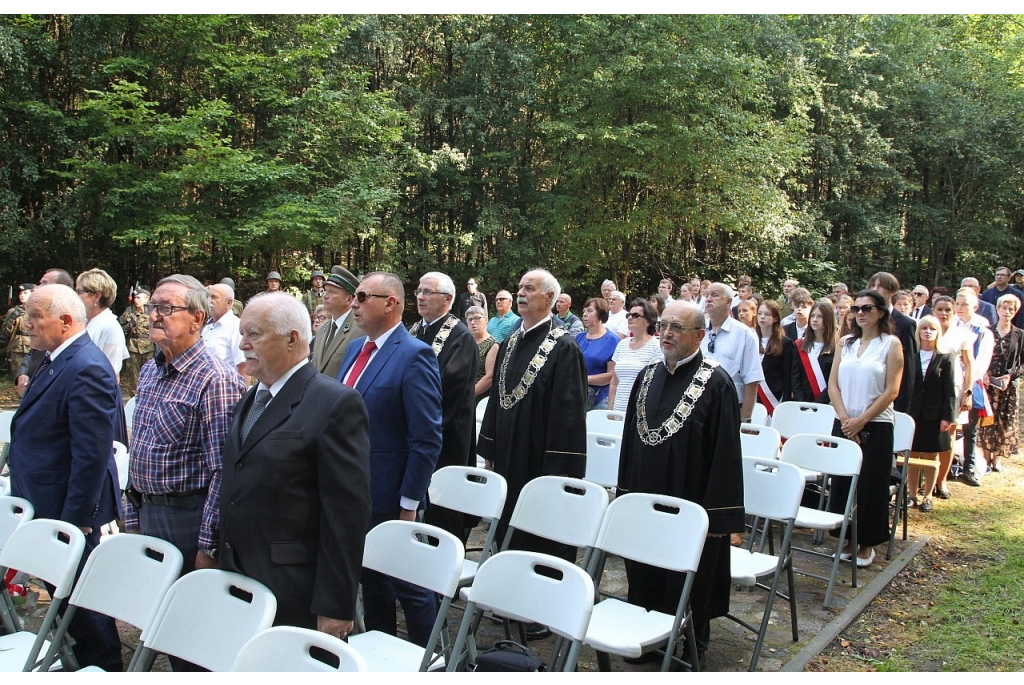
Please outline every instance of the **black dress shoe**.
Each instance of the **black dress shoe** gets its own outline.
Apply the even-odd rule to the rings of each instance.
[[[975,487],[980,487],[981,483],[976,476],[972,473],[965,471],[961,477],[962,482],[970,486]]]
[[[679,672],[692,672],[693,670],[692,665],[687,660],[689,656],[688,650],[685,650],[682,663],[676,665]],[[698,663],[700,672],[705,672],[707,664],[706,652],[702,653],[698,653]]]
[[[526,636],[528,641],[541,640],[551,636],[551,631],[548,627],[538,623],[533,623],[526,625],[525,630]]]

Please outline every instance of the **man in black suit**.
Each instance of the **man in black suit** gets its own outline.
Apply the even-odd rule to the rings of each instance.
[[[463,322],[451,311],[455,296],[455,287],[451,278],[441,272],[428,272],[421,277],[415,293],[418,313],[422,318],[411,326],[410,334],[431,346],[436,355],[441,376],[442,398],[442,445],[435,469],[450,466],[474,466],[476,461],[475,385],[480,354],[475,339]],[[464,516],[457,512],[430,504],[425,512],[425,522],[443,528],[466,543],[469,533]]]
[[[914,320],[919,320],[925,316],[931,314],[931,308],[928,304],[930,296],[928,288],[920,284],[914,287],[911,293],[914,299],[914,306],[910,315]]]
[[[365,535],[370,517],[369,460],[369,419],[360,394],[321,374],[308,361],[311,332],[308,314],[301,302],[283,293],[265,293],[252,298],[241,316],[242,348],[246,358],[246,373],[261,381],[239,401],[223,449],[224,468],[220,500],[221,568],[250,576],[268,586],[279,600],[275,624],[313,628],[343,638],[353,627]]]
[[[890,305],[890,316],[894,328],[893,333],[900,339],[905,360],[914,360],[918,359],[919,348],[916,336],[916,321],[895,309]],[[906,413],[913,393],[915,379],[914,370],[914,364],[905,362],[899,393],[894,403],[894,410]],[[895,276],[886,272],[878,272],[869,279],[868,288],[877,292],[883,297],[886,302],[891,302],[892,295],[900,289],[899,283]]]
[[[790,294],[790,301],[792,308],[792,316],[782,320],[785,335],[791,340],[796,341],[802,339],[809,321],[810,312],[814,304],[814,300],[809,291],[799,287],[793,289]]]

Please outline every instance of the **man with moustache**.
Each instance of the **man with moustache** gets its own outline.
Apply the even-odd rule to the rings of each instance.
[[[709,530],[690,597],[701,671],[710,637],[710,619],[728,614],[731,587],[729,535],[744,531],[742,456],[739,431],[740,413],[732,379],[718,362],[702,354],[702,342],[707,332],[704,314],[688,302],[675,302],[666,306],[658,326],[664,358],[646,367],[633,386],[627,410],[619,466],[618,493],[639,492],[679,497],[701,505],[709,514]],[[672,615],[676,610],[683,584],[683,575],[627,560],[628,602]],[[716,295],[727,307],[730,299]]]
[[[455,294],[455,287],[451,278],[441,272],[428,272],[421,277],[415,293],[418,313],[422,318],[411,326],[410,334],[430,346],[437,357],[441,377],[442,399],[442,445],[435,469],[447,466],[475,466],[475,385],[479,356],[477,344],[466,326],[451,310]],[[466,527],[466,517],[458,512],[430,504],[425,513],[424,522],[440,527],[466,542],[470,531]]]
[[[543,475],[559,475],[582,478],[586,468],[586,428],[587,374],[583,355],[575,341],[553,319],[551,310],[560,293],[558,281],[547,271],[539,269],[526,273],[520,280],[517,301],[523,325],[501,344],[495,364],[495,378],[479,434],[478,452],[507,481],[508,490],[505,507],[499,523],[497,539],[502,539],[520,493],[528,481]],[[511,541],[511,547],[552,554],[575,562],[576,549],[517,531]],[[534,624],[527,628],[528,639],[541,639],[551,633],[546,627]]]
[[[313,345],[312,362],[319,372],[331,378],[336,378],[350,342],[362,336],[363,332],[351,314],[354,293],[358,289],[359,279],[342,266],[336,264],[325,282],[323,298],[324,309],[331,315],[331,320],[323,324],[315,337]]]

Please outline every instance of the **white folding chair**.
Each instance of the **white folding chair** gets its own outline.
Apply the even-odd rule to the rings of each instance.
[[[126,404],[124,408],[126,425],[128,431],[131,431],[133,424],[133,418],[136,405],[136,397],[132,397]]]
[[[277,609],[277,602],[272,592],[258,581],[236,573],[214,569],[200,569],[184,575],[171,585],[148,629],[142,631],[139,651],[129,671],[151,671],[156,655],[161,653],[180,658],[212,671],[229,671],[242,647],[254,636],[272,625]]]
[[[740,425],[740,435],[742,455],[767,459],[778,459],[781,442],[781,436],[776,429],[768,426],[751,423]]]
[[[708,531],[708,515],[700,505],[678,498],[642,493],[629,493],[616,498],[608,507],[597,541],[593,576],[600,581],[607,554],[614,554],[633,561],[685,574],[684,584],[674,615],[648,610],[615,598],[604,599],[594,607],[584,644],[597,650],[601,671],[610,671],[609,654],[635,658],[654,650],[663,651],[661,671],[666,672],[674,658],[674,650],[681,628],[685,627],[690,645],[689,664],[698,669],[696,644],[689,605],[690,594]]]
[[[0,476],[0,496],[8,496],[10,492],[10,481],[8,477],[4,476]]]
[[[758,635],[748,671],[756,669],[776,596],[789,601],[793,640],[798,641],[798,626],[794,576],[791,551],[791,539],[804,489],[804,478],[796,466],[776,460],[743,456],[744,507],[747,514],[763,518],[768,522],[778,522],[784,526],[778,554],[764,553],[764,532],[759,551],[730,547],[732,583],[748,587],[756,587],[769,591],[759,627],[729,613],[727,617]],[[779,586],[783,570],[787,575],[787,593],[780,592]],[[757,580],[771,576],[771,585],[765,585]],[[770,527],[766,525],[764,530],[770,534]]]
[[[41,670],[45,671],[52,664],[71,619],[78,608],[93,610],[145,631],[150,625],[167,591],[179,576],[182,565],[182,553],[172,544],[164,540],[144,535],[120,535],[107,538],[90,554],[72,594],[60,625],[42,662]],[[141,650],[136,650],[133,662]]]
[[[557,648],[551,654],[549,666],[564,662],[563,671],[574,672],[581,645],[593,612],[595,590],[592,578],[581,568],[564,560],[544,554],[522,551],[503,551],[489,558],[479,569],[474,583],[468,590],[468,602],[455,643],[453,654],[447,665],[447,671],[463,670],[476,653],[475,636],[470,634],[470,627],[480,624],[475,615],[485,610],[525,623],[535,622],[548,626],[554,633],[568,641],[568,648],[563,656]],[[469,654],[464,659],[463,650]]]
[[[798,573],[828,581],[824,605],[830,608],[832,595],[839,564],[841,560],[840,554],[847,531],[851,530],[850,543],[855,551],[857,547],[856,490],[863,456],[859,445],[847,439],[825,435],[799,434],[788,439],[782,450],[782,461],[823,474],[823,488],[827,485],[831,477],[851,477],[851,484],[843,514],[800,506],[795,526],[820,531],[840,529],[839,537],[834,555],[808,549],[793,547],[793,549],[821,557],[833,557],[830,572],[827,577],[804,571]],[[857,568],[855,554],[850,558],[852,588],[857,586]]]
[[[767,408],[762,404],[755,402],[751,417],[750,424],[764,426],[768,426],[770,422],[770,418],[767,411]]]
[[[35,519],[19,526],[10,536],[0,553],[0,578],[10,567],[36,577],[54,586],[50,605],[36,634],[26,631],[20,631],[0,636],[0,672],[31,671],[37,667],[39,655],[49,648],[47,636],[54,627],[60,605],[72,590],[76,573],[85,547],[85,538],[79,527],[66,522],[48,519]],[[67,670],[74,670],[78,666],[69,650],[63,650],[62,659]],[[0,602],[6,603],[10,616],[14,616],[14,607],[8,592],[0,592]]]
[[[458,538],[437,527],[420,523],[394,520],[383,522],[367,533],[362,566],[425,588],[441,596],[437,617],[425,648],[379,631],[372,631],[350,636],[349,643],[363,656],[372,672],[408,672],[425,671],[440,656],[434,653],[453,597],[458,590],[465,553],[463,544]]]
[[[0,471],[2,471],[7,461],[9,452],[11,437],[11,425],[15,412],[11,411],[0,411]]]
[[[625,422],[625,412],[607,409],[594,409],[587,412],[586,419],[586,429],[588,433],[595,433],[616,435],[621,436],[623,434]]]
[[[478,424],[482,422],[485,414],[489,396],[485,396],[476,404],[476,410],[475,417]],[[479,427],[478,430],[479,433]]]
[[[276,626],[260,632],[242,647],[231,670],[235,672],[369,672],[369,667],[364,658],[352,647],[337,637],[309,629],[290,626]]]
[[[618,484],[618,469],[622,440],[621,433],[610,434],[606,433],[587,432],[587,452],[586,469],[584,479],[607,488],[616,488]]]
[[[938,471],[939,465],[937,460],[919,459],[911,459],[911,454],[916,426],[914,419],[904,412],[895,412],[894,433],[894,473],[899,473],[899,484],[890,487],[891,505],[893,510],[891,524],[891,533],[886,555],[887,560],[891,559],[897,532],[901,521],[903,525],[903,540],[908,539],[908,504],[910,496],[910,487],[917,488],[917,483],[908,483],[909,467],[916,467]]]
[[[128,448],[120,442],[114,440],[113,445],[115,461],[117,470],[120,490],[124,490],[128,487],[129,469],[129,457]]]
[[[779,404],[772,416],[770,425],[778,431],[785,441],[797,434],[831,435],[836,414],[831,405],[808,402],[786,401]]]
[[[4,495],[0,495],[0,551],[4,548],[8,539],[15,530],[34,518],[34,508],[30,502],[22,498]],[[21,619],[9,609],[9,602],[0,601],[0,627],[4,630],[1,632],[14,633],[21,629]]]
[[[504,478],[495,472],[480,468],[457,466],[448,466],[437,470],[432,476],[428,491],[428,498],[431,503],[469,515],[491,520],[487,535],[477,560],[464,559],[459,584],[460,588],[472,583],[477,569],[496,549],[495,537],[497,529],[497,522],[502,513],[507,495],[507,484]]]

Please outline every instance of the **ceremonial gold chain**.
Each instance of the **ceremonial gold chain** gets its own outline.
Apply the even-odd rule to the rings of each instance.
[[[711,358],[704,358],[699,368],[672,414],[656,430],[651,430],[648,426],[646,414],[646,401],[648,392],[656,367],[663,362],[659,361],[648,365],[643,378],[637,401],[637,427],[640,438],[647,446],[655,446],[661,444],[681,429],[692,412],[693,407],[702,395],[708,382],[719,363]]]

